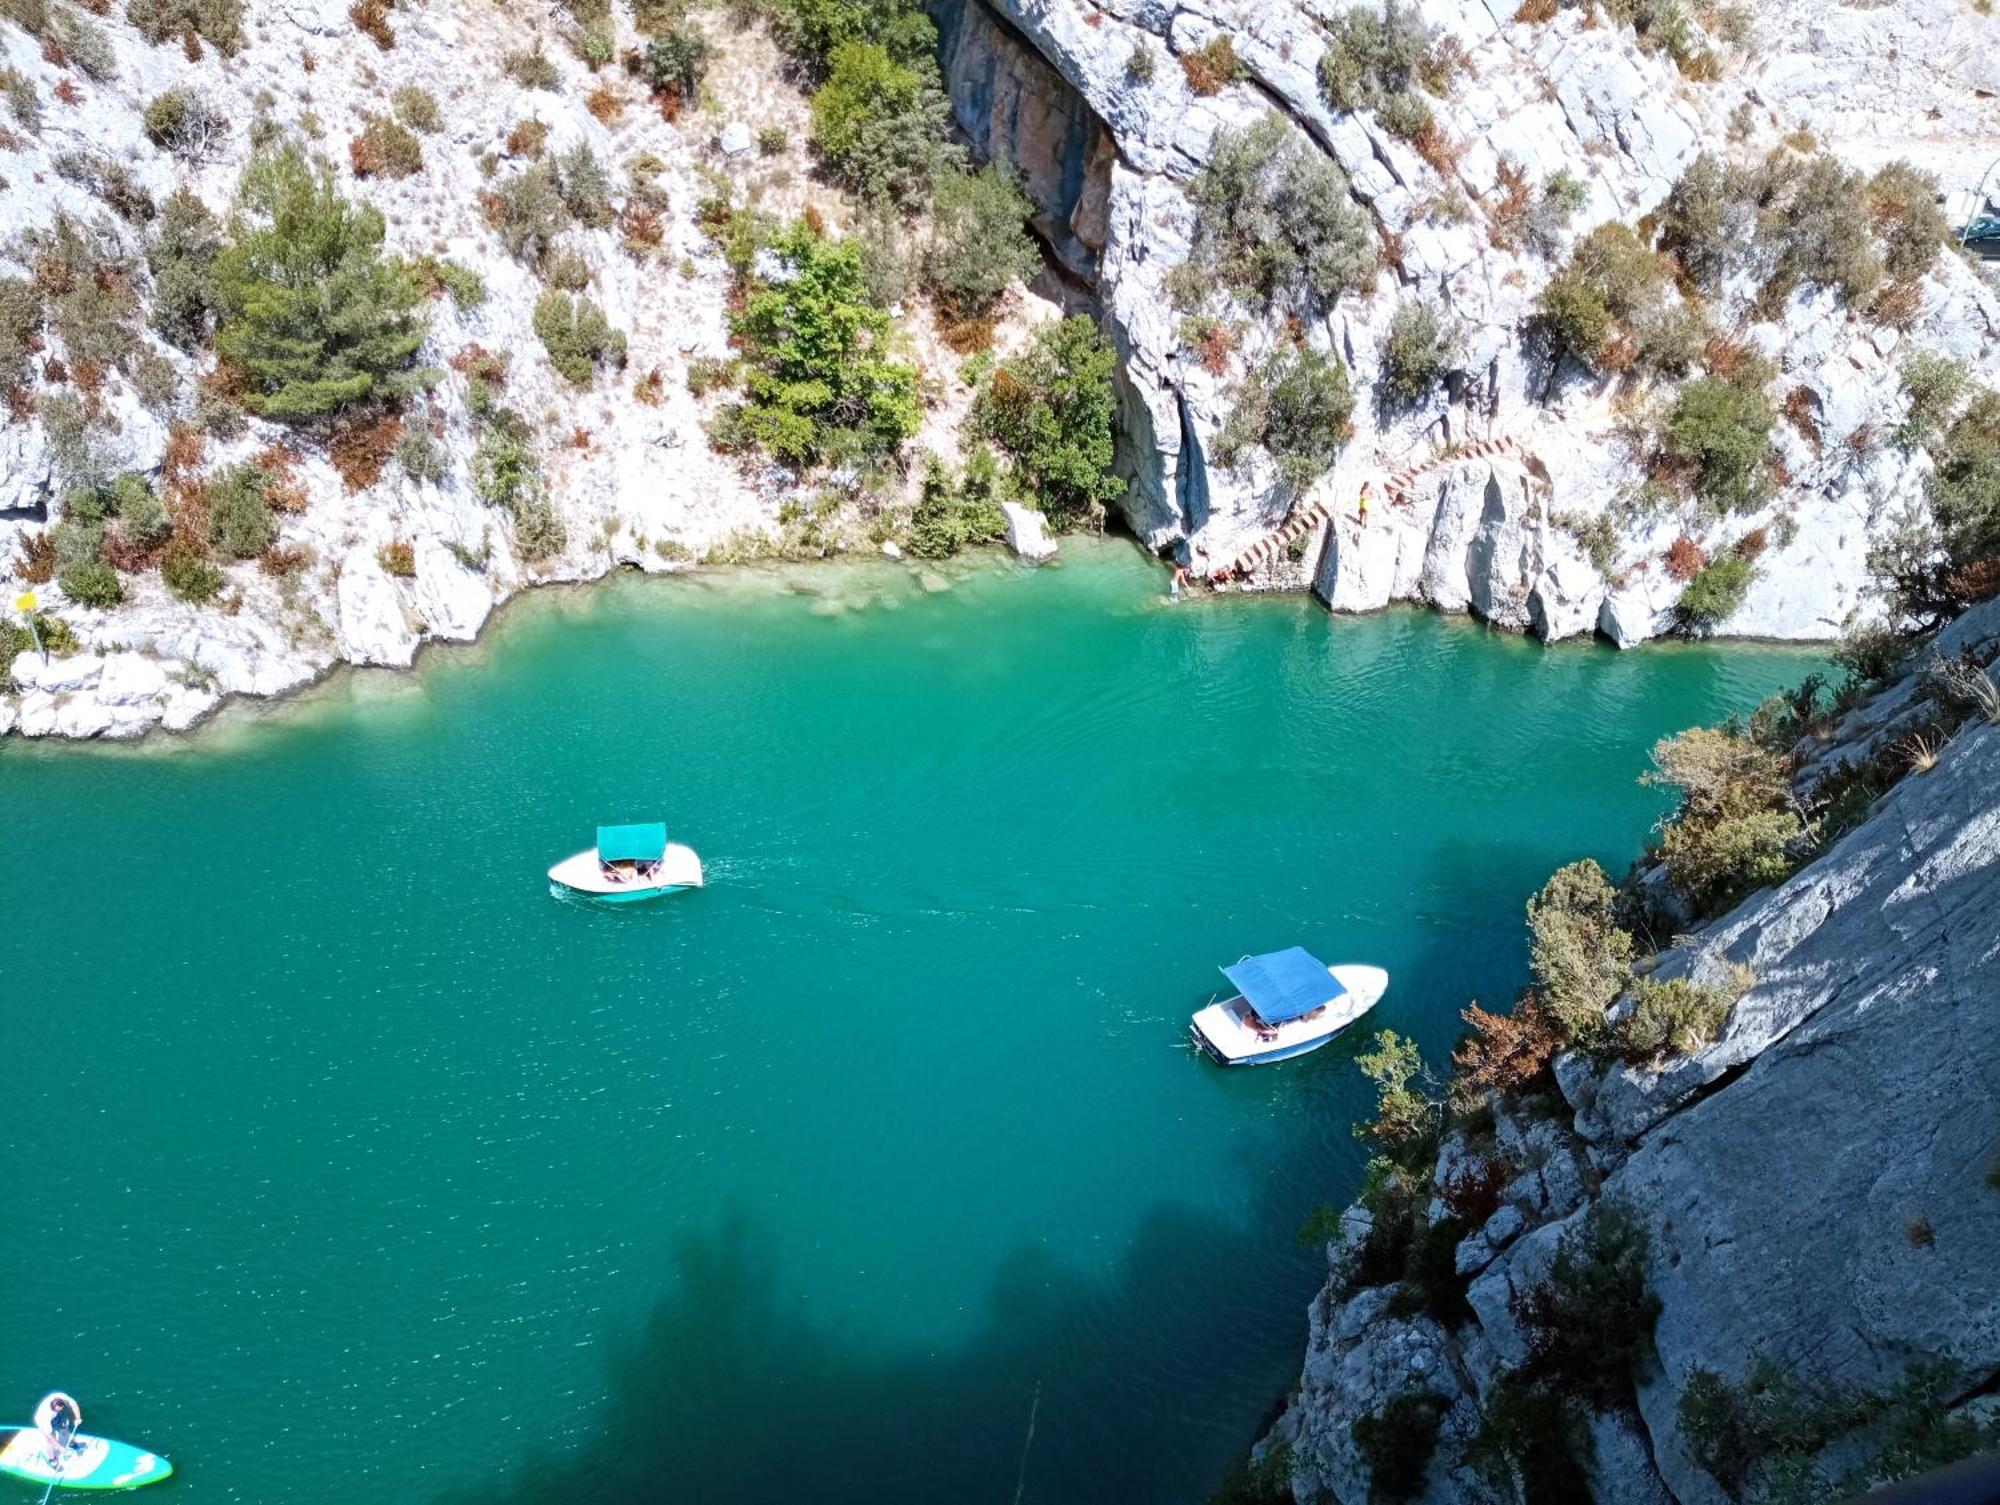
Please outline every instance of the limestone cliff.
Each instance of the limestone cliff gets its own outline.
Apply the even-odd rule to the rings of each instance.
[[[1832,637],[1865,595],[1867,546],[1919,492],[1927,461],[1874,442],[1902,416],[1895,364],[1910,347],[1946,350],[1988,373],[1999,368],[2000,301],[1972,265],[1947,256],[1923,285],[1920,308],[1902,329],[1872,323],[1822,291],[1798,291],[1778,310],[1745,310],[1738,333],[1773,358],[1791,422],[1776,435],[1785,484],[1757,514],[1729,520],[1617,517],[1610,554],[1581,546],[1577,524],[1608,516],[1641,475],[1618,440],[1620,389],[1573,365],[1547,371],[1522,325],[1563,246],[1501,248],[1487,222],[1509,193],[1567,170],[1588,192],[1564,243],[1602,223],[1654,215],[1677,176],[1702,148],[1747,155],[1799,134],[1867,166],[1905,155],[1969,204],[2000,116],[1991,87],[2000,23],[1955,0],[1858,9],[1823,0],[1755,7],[1755,32],[1712,81],[1697,82],[1590,6],[1554,8],[1545,23],[1518,19],[1516,0],[1424,0],[1422,15],[1461,44],[1470,68],[1436,112],[1456,158],[1442,172],[1365,111],[1333,110],[1317,77],[1337,3],[1125,0],[968,0],[937,8],[952,19],[946,70],[961,124],[984,149],[1019,162],[1044,208],[1044,230],[1065,265],[1091,278],[1125,361],[1125,412],[1134,485],[1125,511],[1143,540],[1233,584],[1314,590],[1337,610],[1419,599],[1553,638],[1598,630],[1622,646],[1670,629],[1679,585],[1660,563],[1684,529],[1717,551],[1747,536],[1776,539],[1728,633],[1798,638]],[[1247,363],[1283,336],[1274,319],[1251,316],[1243,343],[1220,368],[1189,350],[1168,278],[1189,255],[1194,213],[1187,193],[1222,132],[1276,111],[1339,164],[1394,256],[1368,295],[1344,297],[1304,332],[1351,367],[1358,391],[1375,384],[1390,314],[1402,294],[1441,297],[1466,331],[1456,372],[1413,412],[1357,412],[1355,435],[1327,477],[1294,497],[1255,459],[1231,472],[1208,458]],[[1197,93],[1180,64],[1226,36],[1239,78],[1216,94]],[[1378,505],[1364,521],[1353,508],[1361,483],[1373,482]]]
[[[1501,1114],[1489,1149],[1447,1139],[1438,1184],[1485,1157],[1509,1174],[1497,1211],[1457,1249],[1473,1317],[1454,1329],[1428,1316],[1397,1317],[1383,1287],[1344,1295],[1336,1280],[1313,1303],[1302,1383],[1274,1436],[1290,1445],[1297,1498],[1365,1502],[1370,1484],[1350,1428],[1395,1395],[1415,1389],[1441,1394],[1450,1404],[1425,1500],[1486,1499],[1492,1488],[1464,1465],[1464,1451],[1497,1378],[1526,1354],[1518,1299],[1544,1279],[1557,1245],[1594,1204],[1617,1198],[1651,1230],[1648,1278],[1662,1305],[1633,1413],[1614,1407],[1593,1418],[1597,1500],[1721,1502],[1723,1490],[1691,1456],[1678,1411],[1692,1376],[1703,1369],[1740,1385],[1759,1359],[1835,1393],[1885,1393],[1918,1361],[1948,1361],[1954,1399],[1985,1416],[2000,1367],[2000,921],[2000,725],[1974,716],[1927,770],[1906,775],[1861,823],[1783,885],[1762,892],[1661,955],[1658,975],[1710,977],[1740,966],[1755,975],[1715,1042],[1663,1068],[1596,1069],[1576,1057],[1559,1061],[1560,1115]],[[1914,705],[1909,679],[1850,714],[1817,759],[1849,755],[1895,735]],[[1970,645],[1985,659],[2000,645],[2000,609],[1988,605],[1961,619],[1938,646],[1947,657]]]

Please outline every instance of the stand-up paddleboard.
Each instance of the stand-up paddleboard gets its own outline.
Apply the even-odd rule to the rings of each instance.
[[[172,1465],[164,1456],[117,1441],[80,1433],[74,1439],[75,1446],[58,1468],[49,1459],[42,1434],[32,1426],[0,1430],[0,1472],[39,1486],[54,1485],[63,1489],[111,1490],[133,1488],[163,1480],[172,1473]]]

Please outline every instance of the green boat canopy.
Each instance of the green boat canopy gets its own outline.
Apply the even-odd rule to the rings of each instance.
[[[630,861],[656,861],[663,857],[667,842],[667,832],[663,823],[601,826],[597,829],[597,851],[599,858],[607,862]]]

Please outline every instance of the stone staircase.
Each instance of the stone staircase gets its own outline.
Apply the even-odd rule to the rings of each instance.
[[[1389,505],[1412,510],[1416,482],[1425,474],[1450,465],[1503,456],[1518,459],[1532,474],[1546,478],[1546,468],[1517,439],[1501,436],[1450,446],[1416,463],[1397,470],[1381,482],[1379,493]],[[1205,578],[1208,584],[1221,584],[1247,576],[1273,563],[1288,547],[1302,542],[1338,511],[1337,501],[1327,499],[1293,509],[1277,528],[1262,536],[1226,562],[1210,570]],[[1371,476],[1362,483],[1364,490],[1373,487],[1379,477]]]

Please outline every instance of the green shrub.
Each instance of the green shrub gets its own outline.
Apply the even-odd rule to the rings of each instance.
[[[1755,510],[1771,493],[1771,432],[1777,415],[1760,387],[1740,379],[1734,381],[1712,376],[1691,381],[1677,393],[1659,432],[1659,452],[1676,473],[1688,475],[1694,494],[1716,514]]]
[[[918,501],[908,530],[907,543],[910,552],[920,558],[939,559],[949,557],[968,544],[998,538],[1005,533],[1005,517],[1000,506],[1000,475],[994,453],[982,445],[971,451],[960,476],[955,478],[936,456],[927,457]]]
[[[1602,867],[1587,858],[1560,868],[1527,904],[1531,966],[1543,1003],[1569,1042],[1590,1046],[1603,1035],[1606,1011],[1626,984],[1635,948],[1633,936],[1616,922],[1616,893]]]
[[[102,82],[112,79],[117,75],[116,53],[104,31],[85,14],[65,8],[52,7],[47,10],[49,35],[77,68],[93,81]]]
[[[1866,197],[1873,224],[1884,243],[1884,265],[1887,275],[1898,280],[1915,280],[1926,275],[1935,263],[1939,251],[1952,236],[1952,228],[1937,200],[1938,186],[1936,179],[1901,160],[1879,169],[1867,184]]]
[[[1546,1379],[1563,1392],[1607,1404],[1630,1401],[1633,1369],[1650,1350],[1653,1328],[1662,1308],[1648,1281],[1650,1234],[1636,1212],[1626,1203],[1607,1197],[1593,1204],[1577,1225],[1562,1237],[1545,1282],[1515,1300],[1515,1314],[1526,1340],[1528,1357],[1522,1371],[1529,1378]]]
[[[43,320],[42,302],[35,290],[24,278],[0,276],[0,389],[21,385],[30,375],[32,357],[38,347]]]
[[[1939,352],[1918,349],[1905,354],[1899,371],[1909,408],[1896,433],[1897,442],[1907,449],[1929,446],[1943,434],[1972,386],[1970,374],[1962,363]]]
[[[1115,400],[1111,384],[1117,357],[1088,316],[1076,315],[1039,327],[1026,350],[997,364],[975,398],[972,417],[974,432],[994,444],[1010,460],[1016,489],[1042,509],[1058,531],[1095,521],[1105,504],[1123,494],[1126,484],[1113,473]]]
[[[1208,163],[1190,190],[1198,213],[1189,265],[1196,296],[1182,296],[1184,306],[1199,307],[1210,284],[1218,282],[1265,305],[1314,299],[1329,306],[1344,292],[1372,288],[1376,272],[1374,239],[1368,217],[1352,201],[1344,173],[1275,113],[1244,129],[1218,132]]]
[[[538,495],[530,501],[515,508],[513,518],[516,547],[523,558],[531,562],[542,560],[562,551],[568,543],[566,529],[544,497]]]
[[[34,82],[16,67],[0,67],[0,95],[4,95],[16,123],[27,131],[39,131],[42,121],[42,108]]]
[[[247,461],[226,467],[211,476],[207,485],[210,520],[210,542],[232,558],[252,559],[266,550],[276,538],[277,527],[268,498],[268,478],[265,472]]]
[[[394,455],[398,465],[414,481],[436,483],[443,481],[448,473],[447,456],[427,423],[411,422],[404,425],[398,437]]]
[[[411,83],[397,88],[391,97],[391,105],[396,118],[404,125],[414,130],[428,134],[440,130],[442,123],[438,102],[432,91]]]
[[[538,263],[558,234],[569,225],[570,214],[550,164],[538,162],[528,167],[493,191],[486,201],[487,220],[511,255],[530,264]]]
[[[571,148],[554,156],[548,165],[554,187],[569,215],[582,225],[601,228],[611,222],[611,181],[608,173],[587,142],[580,141]]]
[[[1791,870],[1790,846],[1802,828],[1778,757],[1732,729],[1694,728],[1657,743],[1653,751],[1655,767],[1641,782],[1680,790],[1681,804],[1662,832],[1659,849],[1669,883],[1698,918],[1720,912],[1754,889],[1782,880]]]
[[[58,175],[90,192],[121,218],[135,225],[151,221],[157,208],[148,190],[127,164],[94,150],[72,149],[55,153],[51,163]]]
[[[396,179],[406,178],[422,170],[424,162],[421,144],[415,134],[392,117],[365,114],[363,130],[350,144],[351,165],[357,178],[380,176]]]
[[[772,21],[774,34],[781,47],[810,66],[821,77],[837,48],[846,43],[861,42],[879,44],[898,62],[915,68],[931,62],[936,53],[937,33],[920,0],[774,0]]]
[[[153,283],[152,327],[171,344],[190,352],[205,344],[220,305],[216,266],[223,244],[222,226],[203,201],[188,188],[180,187],[166,201],[155,231],[147,243],[146,256]]]
[[[142,117],[143,128],[149,140],[178,157],[191,161],[203,158],[227,135],[227,120],[190,87],[178,86],[157,95],[145,107]]]
[[[743,349],[746,401],[724,411],[723,434],[757,446],[784,462],[803,466],[832,453],[864,458],[888,454],[918,428],[917,377],[912,367],[890,358],[890,320],[868,303],[855,244],[825,240],[803,220],[781,235],[772,248],[789,273],[786,280],[757,288],[731,323]]]
[[[1865,298],[1881,280],[1884,264],[1872,241],[1865,178],[1826,152],[1801,161],[1781,147],[1748,177],[1747,186],[1756,209],[1755,245],[1773,291],[1784,295],[1802,283],[1835,288],[1851,303]]]
[[[1353,393],[1344,367],[1336,360],[1306,345],[1282,341],[1244,374],[1231,411],[1213,443],[1214,459],[1226,469],[1238,468],[1256,447],[1270,455],[1283,486],[1295,496],[1307,490],[1331,468],[1352,433]]]
[[[559,86],[561,79],[560,70],[538,45],[531,49],[518,50],[507,55],[503,63],[504,71],[525,89],[551,91]]]
[[[932,237],[924,255],[925,278],[932,290],[947,307],[964,316],[978,315],[988,309],[1013,280],[1029,281],[1041,267],[1039,248],[1024,226],[1033,209],[1008,165],[995,162],[975,173],[948,173],[938,182],[932,216]]]
[[[1413,1498],[1423,1489],[1447,1406],[1443,1396],[1427,1391],[1405,1391],[1391,1398],[1380,1411],[1359,1416],[1351,1425],[1351,1436],[1358,1454],[1369,1469],[1370,1500],[1386,1505],[1398,1505]]]
[[[761,128],[757,134],[757,147],[761,156],[770,157],[781,155],[787,150],[789,143],[788,133],[782,125],[772,125]]]
[[[1723,624],[1741,608],[1755,573],[1754,562],[1733,554],[1727,554],[1710,561],[1689,580],[1676,603],[1676,613],[1684,630],[1709,631]]]
[[[126,17],[148,42],[157,45],[180,40],[190,31],[206,40],[226,56],[235,54],[243,44],[242,20],[244,9],[242,0],[127,0]]]
[[[1481,1476],[1508,1499],[1518,1497],[1529,1505],[1592,1505],[1594,1498],[1588,1482],[1593,1449],[1592,1438],[1581,1409],[1565,1397],[1542,1386],[1511,1376],[1501,1379],[1488,1396],[1479,1431],[1468,1448],[1467,1459]]]
[[[600,365],[622,368],[627,356],[627,339],[623,332],[611,327],[602,310],[589,299],[551,290],[539,297],[533,315],[533,328],[558,372],[578,387],[590,385]]]
[[[883,45],[857,41],[840,44],[831,55],[828,76],[811,100],[811,142],[833,177],[860,196],[909,206],[927,198],[937,180],[964,161],[964,152],[950,141],[950,107],[937,85],[934,66],[908,66]]]
[[[1157,67],[1157,53],[1149,41],[1142,37],[1134,46],[1127,59],[1126,70],[1129,76],[1140,83],[1150,82],[1155,76]]]
[[[85,362],[104,367],[124,366],[139,340],[133,324],[140,305],[134,286],[138,271],[113,230],[104,221],[86,226],[60,211],[51,224],[26,231],[19,239],[17,255],[35,268],[36,279],[49,289],[45,305],[48,318],[72,363]]]
[[[1402,402],[1418,402],[1427,395],[1458,358],[1458,328],[1441,303],[1420,297],[1399,302],[1388,329],[1382,351],[1382,382],[1389,395]]]
[[[1635,984],[1633,1009],[1620,1021],[1615,1042],[1617,1053],[1634,1064],[1657,1064],[1670,1056],[1685,1056],[1714,1040],[1726,1022],[1732,1005],[1730,997],[1719,989],[1683,978],[1660,981],[1648,976]]]
[[[474,488],[484,502],[513,514],[542,504],[540,463],[531,446],[527,426],[512,410],[500,409],[482,432],[474,457]]]
[[[675,95],[685,103],[698,99],[700,84],[707,68],[712,49],[706,35],[698,28],[690,24],[670,27],[652,39],[641,56],[640,74],[653,90]]]
[[[95,608],[108,608],[119,604],[124,598],[123,588],[115,569],[101,560],[90,560],[74,564],[62,570],[56,581],[66,597],[78,605]]]
[[[1243,1457],[1234,1464],[1208,1499],[1207,1505],[1294,1505],[1295,1497],[1290,1483],[1291,1457],[1288,1445],[1270,1448],[1261,1458]]]
[[[184,601],[201,604],[211,601],[220,593],[225,580],[221,570],[210,561],[200,543],[187,534],[177,533],[169,542],[162,556],[160,566],[162,579],[170,594]]]
[[[1327,27],[1327,46],[1320,63],[1320,84],[1330,103],[1341,111],[1374,109],[1386,130],[1413,141],[1435,124],[1429,107],[1414,91],[1421,85],[1438,94],[1447,93],[1463,55],[1454,48],[1440,47],[1436,30],[1425,23],[1414,5],[1384,0],[1380,13],[1362,4],[1333,19]]]
[[[1739,177],[1715,153],[1703,152],[1692,161],[1675,183],[1661,209],[1660,247],[1675,257],[1689,277],[1702,288],[1715,289],[1742,256],[1751,218],[1751,208]]]
[[[287,145],[253,159],[243,176],[238,233],[216,263],[221,319],[216,336],[217,350],[244,373],[247,405],[258,415],[287,422],[325,418],[358,401],[405,396],[424,382],[414,363],[426,334],[416,311],[424,295],[407,265],[382,255],[383,221],[378,211],[350,204],[338,194],[330,169],[310,163],[297,147]]]
[[[1645,350],[1640,336],[1661,311],[1668,285],[1667,269],[1662,258],[1650,250],[1631,227],[1615,221],[1598,227],[1579,242],[1566,265],[1545,285],[1537,305],[1537,322],[1556,350],[1605,369],[1622,369],[1644,358]]]
[[[487,295],[484,281],[475,270],[453,260],[422,254],[412,260],[412,268],[425,282],[434,296],[440,293],[449,294],[455,306],[462,311],[470,311],[483,305]]]
[[[110,488],[110,512],[115,517],[119,538],[141,547],[151,547],[164,541],[172,526],[164,505],[142,475],[127,473],[114,479]]]

